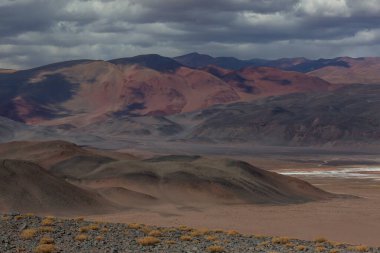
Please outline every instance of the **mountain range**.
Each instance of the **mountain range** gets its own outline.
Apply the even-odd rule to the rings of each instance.
[[[108,136],[152,136],[156,138],[175,140],[218,142],[251,142],[262,145],[341,145],[352,142],[375,145],[380,141],[379,127],[380,116],[377,112],[380,90],[380,58],[343,58],[311,60],[304,58],[269,60],[256,59],[244,60],[228,57],[215,57],[194,53],[172,58],[151,54],[105,61],[97,60],[79,60],[57,63],[26,70],[0,70],[0,111],[1,121],[0,136],[2,140],[10,140],[24,136],[55,137],[80,135],[82,139],[90,133],[92,139]]]

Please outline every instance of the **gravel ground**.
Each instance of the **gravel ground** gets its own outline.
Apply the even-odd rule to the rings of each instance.
[[[158,227],[139,224],[100,223],[87,221],[80,218],[68,220],[51,217],[38,217],[31,214],[5,214],[0,216],[0,253],[14,252],[47,253],[51,252],[90,253],[107,252],[111,253],[138,252],[182,252],[186,253],[205,252],[273,252],[326,252],[330,253],[345,252],[380,252],[380,248],[374,248],[363,246],[354,246],[332,242],[320,237],[314,241],[307,241],[287,238],[240,234],[235,231],[222,231],[203,229],[193,229],[183,226],[175,228]]]

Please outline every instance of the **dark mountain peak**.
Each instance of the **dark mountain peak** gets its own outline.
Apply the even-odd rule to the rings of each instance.
[[[182,64],[189,67],[196,68],[202,67],[216,63],[216,59],[213,57],[208,55],[202,54],[196,53],[198,52],[194,52],[192,53],[180,56],[174,57],[173,59]]]
[[[194,58],[204,58],[213,59],[215,58],[211,56],[206,54],[201,54],[197,52],[193,52],[191,53],[175,57],[174,58],[174,59],[189,58],[193,57]]]
[[[61,68],[65,68],[70,67],[81,64],[88,63],[96,61],[97,60],[84,59],[80,59],[78,60],[74,60],[59,62],[46,65],[45,65],[28,70],[29,71],[35,71],[46,70],[53,71]]]
[[[157,54],[149,54],[145,55],[141,55],[127,58],[122,58],[111,60],[108,62],[118,65],[128,65],[137,64],[145,67],[164,72],[167,71],[169,72],[177,70],[178,68],[182,66],[180,63],[170,58],[161,56]]]

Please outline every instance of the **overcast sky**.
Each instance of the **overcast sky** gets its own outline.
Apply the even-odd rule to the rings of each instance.
[[[255,58],[276,58],[289,57],[330,58],[338,56],[380,56],[380,0],[0,0],[0,68],[27,68],[59,61],[84,58],[91,59],[108,59],[132,56],[140,54],[156,53],[166,56],[175,56],[195,51],[216,56],[233,56],[244,59]]]

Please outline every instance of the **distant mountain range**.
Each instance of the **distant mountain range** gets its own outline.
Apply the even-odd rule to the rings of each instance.
[[[203,109],[213,105],[242,101],[249,101],[269,96],[301,92],[315,92],[329,90],[332,85],[322,79],[301,73],[289,72],[273,68],[262,67],[258,68],[249,67],[239,70],[230,70],[213,67],[197,69],[187,67],[170,58],[163,57],[158,55],[144,55],[135,57],[106,61],[80,60],[53,64],[33,69],[4,74],[0,74],[0,116],[6,117],[31,124],[39,124],[43,122],[55,120],[55,124],[70,122],[75,125],[85,124],[100,119],[109,114],[122,115],[167,115]]]
[[[56,63],[32,69],[15,71],[0,70],[0,117],[0,138],[7,141],[14,136],[30,135],[39,136],[55,136],[60,131],[86,131],[100,138],[104,135],[147,135],[162,136],[176,139],[216,141],[250,141],[261,144],[280,145],[319,145],[358,141],[366,143],[380,141],[379,129],[380,119],[377,115],[380,78],[380,58],[345,58],[310,60],[303,58],[268,60],[256,59],[245,61],[229,57],[214,57],[194,53],[172,58],[155,55],[144,55],[107,61],[91,60],[80,60]],[[31,125],[50,127],[48,133],[43,133],[45,128],[32,129],[14,122],[18,121]]]

